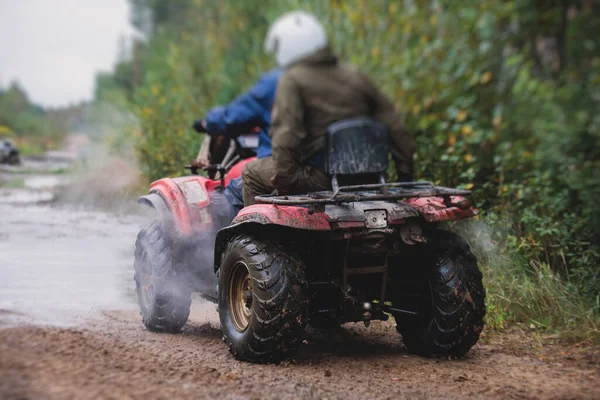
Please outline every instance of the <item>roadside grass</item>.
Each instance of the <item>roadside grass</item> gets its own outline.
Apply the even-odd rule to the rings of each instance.
[[[19,167],[15,168],[16,167],[4,168],[0,164],[0,170],[3,174],[17,176],[28,175],[63,175],[72,174],[76,168],[72,166],[63,167],[59,167],[50,169],[42,169],[44,170],[36,169]]]
[[[489,229],[485,221],[466,221],[453,227],[466,238],[479,261],[479,265],[484,275],[484,282],[487,292],[486,302],[487,306],[486,323],[488,329],[499,332],[504,331],[516,325],[524,325],[542,335],[547,334],[572,342],[584,340],[600,343],[600,308],[599,299],[592,303],[583,293],[582,288],[565,277],[561,277],[546,264],[537,260],[529,260],[505,243],[510,241],[492,241]]]
[[[19,177],[12,178],[12,177],[9,179],[0,179],[0,188],[7,189],[21,189],[25,187],[25,178]]]
[[[67,167],[60,167],[49,170],[44,173],[55,175],[65,175],[67,174],[74,173],[77,167],[71,166]],[[33,171],[27,171],[30,173],[36,173]]]
[[[15,142],[19,151],[21,155],[30,156],[40,155],[44,154],[48,150],[57,147],[57,143],[53,140],[49,138],[33,136],[26,136],[22,137],[16,137]]]
[[[43,154],[46,150],[42,143],[29,140],[25,139],[21,139],[16,141],[17,148],[19,149],[20,154],[28,156],[34,155],[38,155]]]
[[[525,270],[522,264],[514,262],[482,264],[487,290],[487,325],[492,329],[501,330],[515,323],[524,323],[533,328],[557,334],[566,339],[578,340],[589,339],[600,343],[600,321],[597,304],[591,304],[580,292],[579,288],[572,284],[561,279],[545,265],[532,260],[531,264],[531,271]]]

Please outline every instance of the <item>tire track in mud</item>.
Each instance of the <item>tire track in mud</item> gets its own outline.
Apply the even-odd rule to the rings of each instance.
[[[427,359],[408,354],[401,344],[392,324],[374,323],[370,329],[349,323],[333,335],[309,331],[306,343],[294,359],[278,364],[255,365],[234,360],[222,342],[220,330],[201,320],[192,320],[180,335],[150,333],[144,329],[137,314],[129,311],[110,311],[86,323],[85,327],[67,329],[31,326],[0,329],[0,398],[247,398],[251,399],[308,398],[529,398],[600,398],[600,369],[597,359],[586,362],[583,357],[570,361],[564,358],[544,362],[532,353],[517,354],[523,349],[495,344],[477,345],[464,360]],[[210,317],[208,309],[203,312]]]

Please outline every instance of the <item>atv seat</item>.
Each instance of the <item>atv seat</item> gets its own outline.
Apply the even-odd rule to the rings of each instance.
[[[369,118],[363,117],[336,122],[328,127],[326,138],[326,173],[332,178],[332,187],[336,195],[339,191],[338,178],[351,177],[353,182],[364,182],[375,175],[381,185],[385,184],[385,174],[388,163],[388,129],[380,122]]]
[[[470,191],[436,186],[429,182],[412,182],[386,183],[385,179],[388,163],[388,131],[384,124],[373,119],[365,117],[338,121],[329,126],[326,135],[326,150],[325,171],[331,178],[333,191],[323,191],[297,195],[278,196],[274,195],[259,195],[254,198],[261,203],[284,205],[314,205],[337,204],[347,202],[353,202],[383,200],[397,200],[413,197],[446,196],[454,195],[463,196],[470,194]],[[340,181],[345,184],[340,186]]]

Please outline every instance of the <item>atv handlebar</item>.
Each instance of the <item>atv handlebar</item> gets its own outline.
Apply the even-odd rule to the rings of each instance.
[[[203,133],[207,133],[205,120],[201,119],[198,119],[192,124],[192,128],[198,133],[202,134]]]
[[[185,165],[184,168],[190,170],[192,174],[197,175],[199,169],[209,172],[218,172],[221,181],[221,185],[224,187],[225,180],[225,175],[228,169],[227,167],[220,164],[214,164],[206,166],[190,165]]]

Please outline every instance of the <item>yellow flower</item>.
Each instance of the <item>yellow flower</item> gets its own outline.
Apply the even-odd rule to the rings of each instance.
[[[468,114],[467,111],[463,110],[461,110],[457,115],[456,120],[459,122],[461,122],[465,120]]]
[[[469,125],[463,125],[461,129],[462,134],[464,135],[468,135],[472,133],[473,131],[472,127]]]
[[[158,96],[159,90],[156,86],[155,86],[154,85],[151,89],[152,94],[156,96],[157,94]]]
[[[493,76],[492,72],[488,71],[481,75],[480,82],[482,84],[486,84],[491,81],[491,80]]]
[[[466,154],[464,157],[464,158],[467,163],[471,162],[472,158],[473,157],[469,154]]]
[[[450,146],[454,146],[455,145],[457,140],[455,136],[454,135],[450,135],[448,139],[448,144],[449,142]]]

